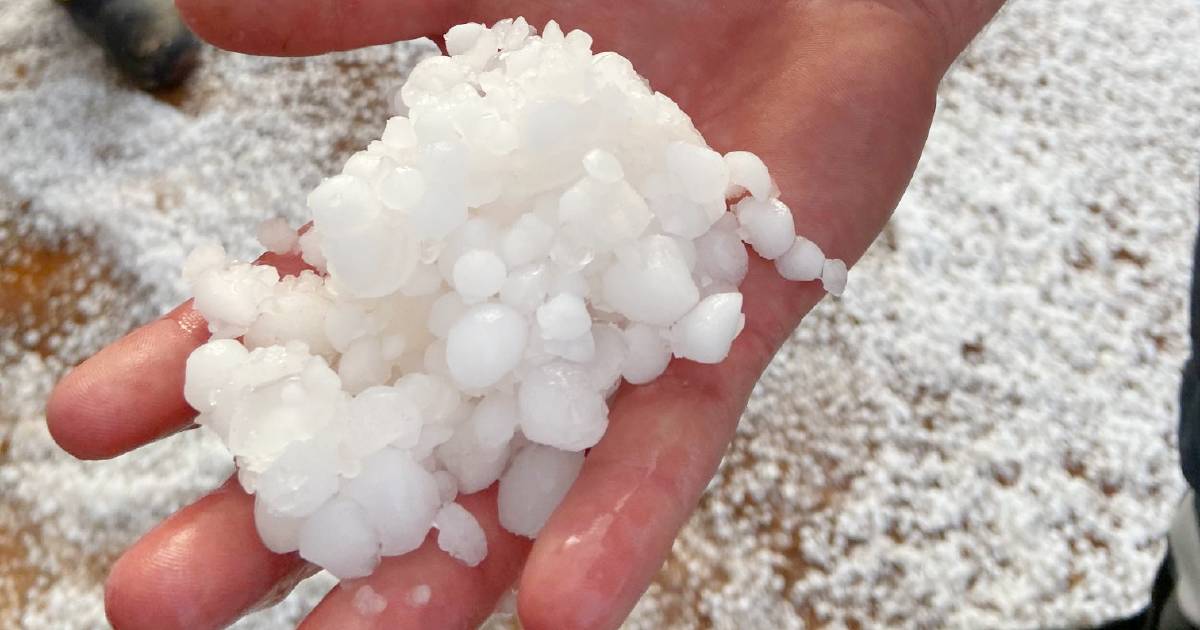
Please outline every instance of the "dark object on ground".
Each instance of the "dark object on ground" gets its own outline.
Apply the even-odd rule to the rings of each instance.
[[[139,87],[149,90],[173,87],[184,81],[197,64],[201,44],[182,22],[171,0],[57,0],[67,9],[77,26],[103,47],[114,64]]]

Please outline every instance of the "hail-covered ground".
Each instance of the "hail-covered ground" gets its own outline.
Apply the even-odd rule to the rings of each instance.
[[[628,627],[800,627],[805,624],[987,628],[1059,626],[1127,612],[1141,601],[1163,547],[1160,537],[1181,489],[1173,447],[1177,366],[1182,362],[1200,130],[1200,9],[1190,0],[1158,0],[1137,4],[1016,0],[949,75],[921,168],[895,219],[856,270],[852,293],[816,309],[765,374],[721,471]],[[189,432],[112,462],[80,463],[59,452],[44,428],[41,403],[65,367],[180,300],[188,290],[177,274],[189,250],[215,238],[240,260],[254,256],[258,222],[278,214],[294,227],[306,218],[305,194],[378,135],[408,68],[431,47],[395,45],[307,60],[259,59],[209,52],[192,86],[161,100],[125,88],[55,8],[37,0],[15,0],[0,13],[0,447],[0,626],[87,628],[103,625],[100,579],[118,551],[172,510],[205,492],[232,472],[224,447],[204,432]],[[282,604],[242,621],[242,628],[286,628],[332,584],[317,577]],[[363,612],[380,609],[376,593],[361,591],[354,598]],[[411,606],[431,596],[410,592]]]

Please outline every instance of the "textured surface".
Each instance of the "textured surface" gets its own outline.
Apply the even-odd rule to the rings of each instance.
[[[1200,7],[1190,0],[1134,2],[1015,0],[948,78],[923,164],[893,223],[853,274],[847,299],[821,304],[773,364],[752,402],[737,442],[659,579],[630,620],[629,627],[798,627],[807,621],[839,626],[1026,627],[1110,617],[1138,606],[1163,548],[1159,538],[1182,487],[1173,452],[1177,367],[1182,361],[1190,245],[1195,225],[1196,140],[1200,133]],[[192,86],[160,101],[125,88],[49,2],[11,0],[0,17],[0,386],[0,626],[88,628],[103,624],[100,579],[120,548],[173,509],[217,483],[230,470],[218,448],[194,431],[112,462],[79,464],[56,450],[40,418],[45,393],[64,367],[169,306],[182,294],[177,272],[184,253],[205,236],[219,236],[238,256],[252,254],[254,224],[269,213],[298,218],[304,192],[380,129],[387,101],[409,63],[410,48],[398,45],[310,60],[265,60],[208,52]],[[243,621],[247,628],[283,628],[330,585],[316,577],[279,608]]]

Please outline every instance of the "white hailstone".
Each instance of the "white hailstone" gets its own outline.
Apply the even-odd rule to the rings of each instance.
[[[299,549],[299,533],[306,519],[282,516],[274,513],[261,497],[256,497],[254,504],[254,519],[256,528],[263,543],[271,551],[278,554],[290,553]]]
[[[320,236],[316,229],[311,228],[299,235],[297,244],[301,253],[301,258],[303,262],[309,265],[319,272],[324,273],[327,269],[327,263],[320,246]]]
[[[364,460],[362,471],[344,484],[341,495],[354,501],[365,509],[366,520],[377,533],[382,555],[389,556],[404,554],[420,546],[432,524],[434,515],[441,504],[437,482],[433,476],[406,452],[388,448],[376,453]]]
[[[675,356],[703,363],[720,363],[728,354],[733,340],[741,330],[744,323],[744,317],[741,312],[742,295],[736,292],[715,294],[705,298],[690,312],[678,321],[670,330],[672,350]]]
[[[350,344],[339,360],[337,373],[346,391],[356,394],[370,386],[383,384],[391,378],[391,365],[383,358],[378,338],[372,336],[359,338]]]
[[[508,440],[497,443],[485,443],[479,437],[476,422],[470,421],[454,429],[452,435],[442,443],[436,446],[437,461],[456,479],[458,491],[469,494],[480,491],[489,486],[499,478],[508,462],[510,451]]]
[[[389,119],[386,124],[381,137],[382,142],[392,148],[397,149],[407,149],[414,148],[417,144],[417,139],[411,121],[407,118],[403,116],[396,116]]]
[[[726,215],[728,220],[724,218],[713,225],[711,229],[695,241],[697,271],[712,280],[723,282],[736,286],[744,279],[748,269],[748,255],[745,245],[736,233],[736,222],[731,215]]]
[[[233,454],[241,459],[241,465],[260,473],[277,459],[292,442],[311,438],[333,421],[340,401],[344,395],[339,379],[320,357],[309,357],[304,347],[275,347],[253,350],[246,362],[234,371],[226,391],[217,395],[234,400],[228,411],[228,447]]]
[[[280,278],[278,273],[273,267],[238,263],[225,268],[210,270],[194,275],[191,283],[194,297],[194,308],[208,321],[210,330],[215,338],[230,338],[243,335],[257,316],[260,303],[271,295]]]
[[[243,345],[232,339],[216,339],[205,343],[190,354],[185,365],[184,398],[193,408],[202,413],[210,410],[214,403],[214,394],[228,383],[232,369],[244,363],[248,359],[249,353]]]
[[[510,267],[518,267],[544,258],[549,251],[554,241],[554,228],[535,214],[522,214],[505,232],[500,243],[500,250],[506,264]]]
[[[375,298],[389,295],[402,287],[418,264],[419,244],[416,238],[410,234],[394,230],[387,224],[373,226],[368,225],[355,232],[333,236],[322,226],[322,234],[327,236],[322,242],[322,249],[330,276],[352,296],[363,298]]]
[[[366,151],[360,151],[353,154],[346,162],[342,170],[342,174],[350,175],[361,179],[368,182],[373,182],[377,177],[384,163],[384,157],[378,154]]]
[[[579,296],[569,293],[560,293],[546,302],[536,310],[536,319],[543,338],[550,340],[568,340],[575,339],[587,333],[591,328],[592,320],[584,300]]]
[[[244,343],[250,348],[280,345],[290,340],[303,341],[315,355],[331,356],[335,350],[325,331],[325,321],[333,298],[321,278],[307,269],[297,276],[284,277],[274,288],[272,293],[260,302],[256,319],[250,325],[244,335]]]
[[[836,297],[841,296],[846,288],[848,276],[848,271],[844,262],[839,259],[830,259],[825,261],[821,274],[821,280],[825,290]]]
[[[521,19],[457,26],[445,35],[449,55],[424,59],[412,71],[379,138],[348,158],[339,174],[322,181],[306,199],[313,224],[299,237],[279,218],[258,226],[262,245],[275,253],[298,252],[312,269],[284,279],[272,268],[231,261],[217,244],[198,247],[187,259],[182,273],[214,338],[188,356],[183,396],[232,454],[242,488],[255,494],[254,523],[269,550],[293,552],[345,579],[369,574],[381,555],[400,555],[418,547],[436,523],[439,545],[470,565],[483,561],[487,542],[476,520],[453,500],[498,482],[501,525],[521,535],[535,536],[580,471],[582,453],[601,439],[609,423],[607,401],[621,383],[647,384],[663,373],[674,355],[701,362],[721,361],[744,324],[739,286],[748,271],[747,242],[787,279],[819,279],[836,295],[846,283],[846,267],[794,233],[794,222],[762,160],[748,152],[713,152],[678,105],[654,89],[617,53],[592,54],[592,37],[548,22],[541,37]],[[378,593],[359,588],[354,607],[367,616],[381,611]],[[422,584],[410,593],[408,605],[424,606],[433,594]]]
[[[796,281],[808,281],[815,280],[821,277],[825,259],[823,252],[816,244],[802,236],[797,236],[793,244],[785,254],[775,260],[775,266],[778,273],[787,280]]]
[[[255,489],[258,499],[264,502],[271,512],[280,516],[298,518],[311,514],[338,491],[337,456],[337,442],[315,437],[290,443],[256,480]]]
[[[459,491],[458,482],[454,475],[447,471],[443,470],[435,470],[432,474],[437,484],[440,503],[444,505],[454,500],[457,496]]]
[[[364,584],[355,591],[352,602],[355,609],[359,614],[365,617],[373,617],[379,615],[387,608],[387,600],[368,585]]]
[[[409,591],[407,598],[410,604],[415,607],[422,607],[429,603],[431,599],[432,591],[428,585],[424,584],[419,584]]]
[[[606,393],[617,385],[621,377],[622,368],[628,353],[625,337],[617,327],[611,324],[598,324],[592,328],[595,350],[592,358],[585,367],[588,372],[590,382],[593,388]]]
[[[379,218],[381,208],[369,184],[361,178],[346,174],[339,174],[324,180],[308,195],[307,202],[313,217],[314,225],[324,233],[331,236],[357,232]]]
[[[725,154],[724,159],[729,171],[730,191],[736,195],[739,189],[744,190],[757,199],[766,201],[770,197],[772,190],[772,182],[767,168],[761,159],[755,154],[744,151],[735,151]]]
[[[671,350],[667,341],[658,329],[641,323],[634,323],[626,328],[623,332],[628,351],[621,369],[623,377],[631,384],[644,384],[653,381],[666,369],[671,357]]]
[[[518,452],[500,481],[498,496],[499,518],[502,526],[510,532],[532,538],[536,537],[549,517],[561,502],[580,471],[584,458],[582,453],[564,451],[546,446],[531,444]]]
[[[646,201],[634,188],[624,181],[610,183],[591,177],[583,177],[564,192],[559,202],[559,216],[569,237],[576,243],[592,250],[605,251],[641,235],[653,218]]]
[[[380,553],[378,536],[368,520],[366,510],[351,499],[339,496],[331,500],[306,520],[299,533],[298,549],[302,558],[325,569],[340,579],[349,579],[369,575],[378,563]]]
[[[507,275],[505,263],[495,252],[481,249],[474,249],[464,253],[454,264],[453,273],[453,280],[456,291],[467,302],[474,303],[497,294],[503,285]]]
[[[737,203],[734,209],[745,240],[750,244],[759,255],[768,260],[772,260],[782,255],[792,246],[795,237],[794,220],[789,208],[776,198],[764,201],[752,197],[748,197]]]
[[[588,174],[595,179],[607,183],[616,183],[624,178],[624,173],[619,160],[615,155],[602,149],[593,149],[583,156],[583,165]]]
[[[294,249],[298,241],[298,236],[295,230],[288,225],[286,219],[278,217],[262,221],[256,229],[256,238],[265,249],[276,254],[286,254]]]
[[[449,503],[440,509],[434,519],[434,525],[438,530],[437,545],[444,551],[454,558],[471,567],[477,566],[487,554],[487,541],[483,530],[474,516],[459,504]]]
[[[471,426],[474,431],[475,437],[479,444],[488,448],[495,448],[507,443],[512,437],[518,423],[519,415],[515,398],[508,393],[498,392],[487,396],[477,405],[470,419]]]
[[[623,315],[632,320],[662,326],[671,324],[694,306],[700,298],[683,254],[673,239],[658,234],[646,238],[618,253],[618,260],[604,274],[604,300]]]
[[[532,441],[568,451],[581,451],[596,444],[607,428],[607,407],[603,394],[592,387],[587,370],[578,365],[562,361],[555,361],[538,367],[526,374],[518,388],[518,405],[521,417],[520,424],[523,434]]]
[[[483,388],[494,384],[516,367],[521,358],[528,335],[526,319],[512,308],[503,304],[486,303],[471,308],[463,314],[450,330],[447,337],[446,358],[450,374],[460,386],[472,388]]]
[[[550,282],[549,273],[544,265],[532,265],[515,270],[509,274],[500,292],[500,300],[523,314],[533,312],[544,300],[547,294]]]
[[[416,206],[422,199],[425,193],[425,182],[421,173],[417,169],[406,167],[396,167],[385,172],[378,183],[380,201],[390,209],[403,210]]]
[[[342,434],[342,446],[352,458],[361,459],[389,445],[402,449],[416,447],[421,431],[422,422],[421,411],[415,401],[408,397],[402,389],[390,386],[374,386],[361,391],[350,400],[340,430]]]
[[[413,372],[406,374],[396,381],[394,387],[406,398],[415,403],[426,425],[444,422],[448,420],[459,406],[462,400],[460,392],[444,378],[434,375]]]
[[[672,177],[690,200],[699,204],[719,203],[722,207],[726,189],[729,181],[729,169],[721,155],[707,147],[676,141],[666,145],[665,163]]]

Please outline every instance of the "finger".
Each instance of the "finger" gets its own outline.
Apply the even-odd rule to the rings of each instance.
[[[185,428],[191,424],[196,412],[183,399],[185,363],[189,354],[209,338],[207,323],[193,308],[190,300],[160,319],[140,327],[74,368],[56,385],[47,403],[46,416],[51,435],[64,450],[81,459],[100,459],[112,457]],[[284,275],[294,275],[305,267],[299,257],[265,254],[257,262],[274,266]]]
[[[529,540],[507,533],[498,523],[495,486],[474,495],[459,497],[458,501],[475,515],[487,536],[487,556],[478,567],[468,567],[437,548],[435,533],[430,535],[419,549],[403,556],[385,559],[371,576],[349,582],[330,592],[302,624],[302,630],[436,629],[477,627],[490,614],[499,598],[515,582],[530,545]],[[368,586],[387,601],[387,607],[377,614],[365,614],[354,604],[359,589]],[[423,603],[413,595],[418,586],[429,587],[429,600]]]
[[[295,554],[278,555],[270,552],[261,542],[254,526],[252,497],[244,493],[236,481],[232,479],[218,490],[176,513],[138,541],[115,563],[106,582],[105,595],[106,612],[113,627],[122,630],[201,630],[224,627],[257,606],[268,604],[281,597],[314,570]]]
[[[581,474],[535,543],[522,578],[518,606],[524,627],[534,630],[553,628],[616,628],[653,578],[718,465],[757,378],[800,319],[824,295],[816,283],[788,283],[778,276],[771,264],[755,257],[742,288],[747,325],[725,361],[715,366],[675,361],[657,381],[641,387],[625,387],[612,402],[609,431],[586,459]],[[846,25],[844,13],[808,15],[808,27],[816,41],[828,43],[808,54],[803,68],[780,80],[788,94],[761,93],[746,102],[747,123],[705,121],[766,159],[785,191],[785,199],[795,211],[798,231],[816,241],[830,256],[854,261],[863,253],[883,225],[907,183],[926,135],[939,72],[906,56],[908,31],[875,24]],[[726,138],[717,132],[713,145],[727,150]]]

